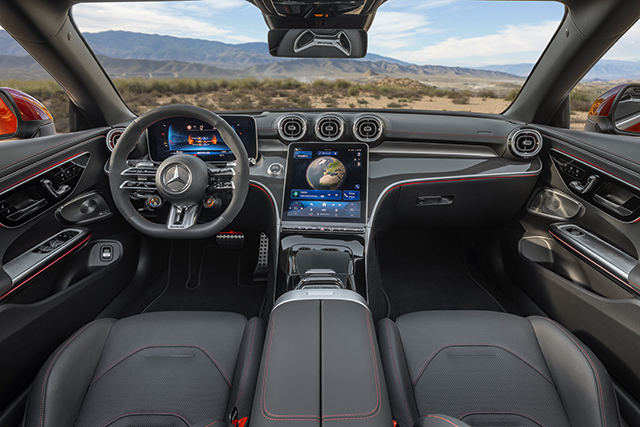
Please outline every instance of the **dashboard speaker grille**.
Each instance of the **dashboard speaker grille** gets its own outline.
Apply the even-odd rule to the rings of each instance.
[[[295,141],[299,140],[306,134],[307,126],[307,122],[302,116],[294,115],[288,115],[281,118],[278,124],[278,131],[280,136],[283,140],[290,141]]]
[[[124,132],[125,128],[118,127],[110,130],[106,138],[106,143],[109,150],[109,151],[113,151],[119,139],[123,132]]]
[[[353,134],[356,139],[361,142],[372,142],[377,140],[381,137],[384,128],[382,120],[376,116],[361,116],[354,121],[353,128]]]
[[[338,116],[330,115],[326,115],[321,117],[316,121],[315,128],[316,135],[320,140],[325,141],[335,141],[339,139],[342,135],[344,131],[344,122],[342,118]]]
[[[541,151],[543,139],[538,131],[531,129],[518,129],[509,136],[508,144],[511,151],[515,156],[522,158],[529,158],[537,155]]]

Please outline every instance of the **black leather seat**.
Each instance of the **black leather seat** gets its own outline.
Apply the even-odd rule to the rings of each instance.
[[[385,318],[378,323],[378,334],[381,354],[394,417],[400,426],[461,426],[465,423],[472,426],[617,427],[621,425],[616,399],[609,375],[593,353],[574,336],[552,320],[536,316],[525,318],[496,312],[434,311],[407,314],[394,321]]]
[[[63,426],[100,427],[147,426],[180,427],[226,425],[229,412],[236,406],[241,417],[249,415],[251,408],[264,337],[264,325],[260,319],[247,320],[240,314],[207,312],[159,312],[139,315],[117,321],[112,319],[97,320],[83,327],[56,350],[42,368],[32,387],[24,421],[25,427],[44,427]]]

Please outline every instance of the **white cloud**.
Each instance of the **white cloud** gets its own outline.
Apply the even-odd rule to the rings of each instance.
[[[524,54],[534,54],[531,60],[535,61],[549,42],[559,23],[552,21],[548,21],[538,25],[508,25],[496,33],[482,36],[465,38],[451,37],[439,43],[410,52],[399,52],[396,57],[421,64],[428,63],[432,64],[450,60],[462,63],[471,58],[477,63],[477,58],[482,58],[482,62],[486,64],[501,63],[520,61]]]
[[[414,13],[406,12],[384,11],[377,13],[373,23],[369,31],[370,44],[377,47],[380,46],[385,48],[396,49],[412,45],[416,42],[415,37],[420,34],[432,33],[436,31],[429,27],[430,23],[426,16]]]
[[[603,59],[609,60],[638,61],[640,60],[640,20],[620,39],[604,57]]]
[[[254,7],[242,0],[208,0],[196,2],[143,3],[99,3],[83,4],[73,7],[74,18],[83,32],[98,32],[112,30],[117,30],[214,40],[233,42],[239,42],[262,41],[256,38],[247,35],[233,27],[217,24],[226,20],[220,18],[221,14],[232,13],[234,9],[242,9],[248,7]]]

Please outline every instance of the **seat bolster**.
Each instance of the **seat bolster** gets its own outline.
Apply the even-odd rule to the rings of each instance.
[[[265,335],[265,329],[264,322],[261,318],[254,317],[247,322],[244,330],[233,380],[233,384],[229,400],[227,414],[230,414],[236,407],[238,411],[238,417],[242,418],[249,415],[252,408],[253,400],[260,364]]]
[[[403,346],[400,334],[396,323],[388,318],[378,321],[378,336],[380,353],[391,405],[393,413],[400,427],[408,427],[413,426],[419,415],[411,381],[409,374]]]
[[[544,356],[567,414],[572,425],[584,427],[617,427],[621,426],[617,403],[612,383],[607,371],[597,358],[577,337],[554,321],[543,317],[533,316],[528,318],[533,328],[540,347]]]
[[[444,415],[438,414],[433,414],[431,415],[427,415],[418,419],[413,427],[469,427],[469,425],[455,418]]]
[[[106,340],[115,321],[114,319],[100,319],[86,325],[67,340],[55,351],[43,366],[33,383],[30,393],[24,420],[23,427],[41,427],[74,426],[86,392],[102,353]]]

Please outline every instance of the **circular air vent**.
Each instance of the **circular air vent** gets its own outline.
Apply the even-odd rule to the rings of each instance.
[[[538,154],[542,147],[542,142],[543,140],[541,135],[538,131],[531,129],[518,129],[509,136],[508,141],[509,148],[515,156],[523,158],[529,158]]]
[[[106,143],[109,150],[109,151],[113,151],[115,146],[123,132],[124,132],[125,128],[118,127],[110,130],[106,138]]]
[[[354,138],[361,142],[373,142],[379,139],[382,134],[384,129],[382,120],[376,116],[369,115],[365,116],[361,116],[354,121],[353,128]]]
[[[317,120],[315,124],[315,131],[316,135],[320,140],[325,141],[335,141],[339,139],[342,135],[344,131],[344,120],[340,117],[336,115],[324,115]]]
[[[283,140],[290,141],[296,141],[301,139],[306,134],[307,126],[307,122],[305,118],[301,116],[297,115],[287,115],[282,117],[279,121],[277,126],[279,135]]]

